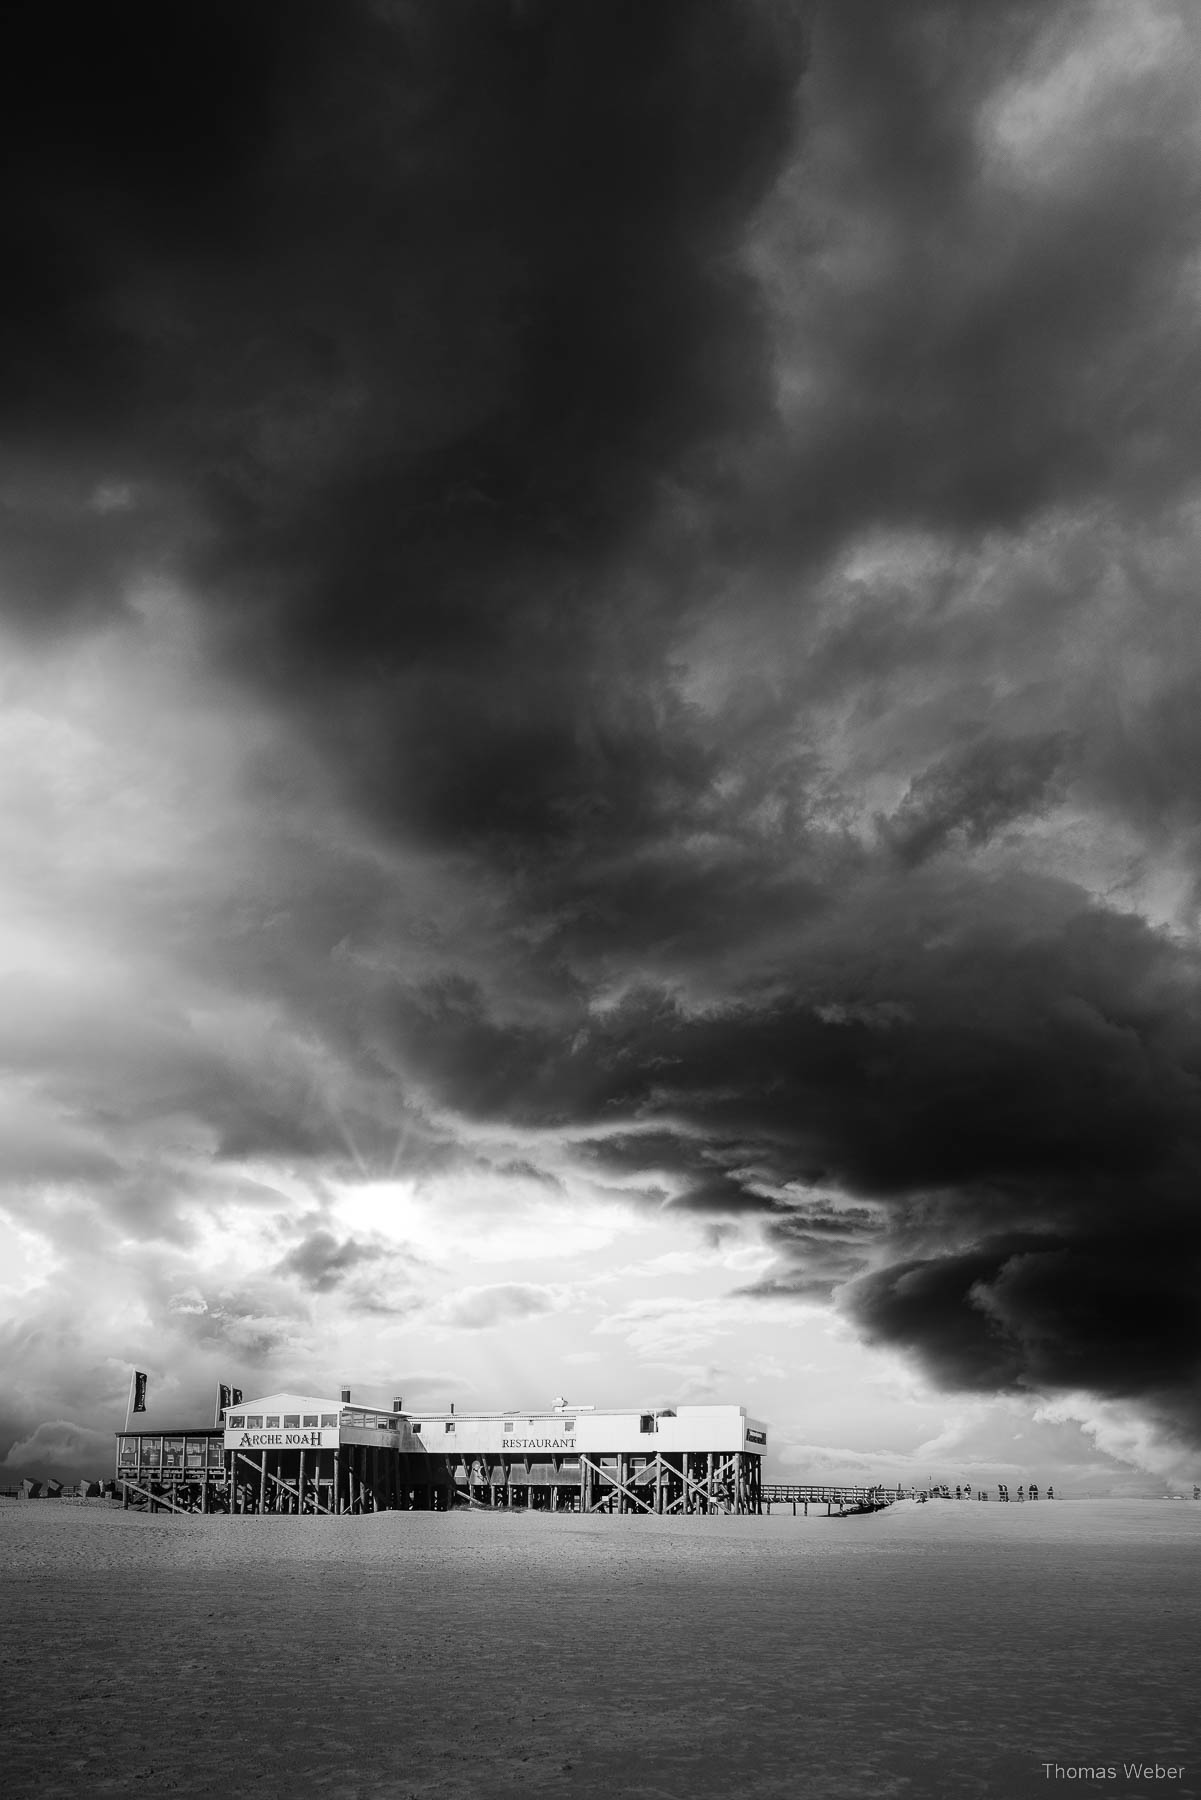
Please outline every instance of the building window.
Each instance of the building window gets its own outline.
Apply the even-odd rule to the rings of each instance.
[[[280,1419],[279,1415],[267,1415],[265,1418],[265,1426],[268,1428],[279,1428],[280,1424]]]
[[[299,1429],[300,1425],[300,1414],[290,1414],[288,1415],[283,1415],[283,1427],[288,1428]]]
[[[229,1415],[226,1422],[228,1428],[235,1429],[243,1429],[247,1423],[243,1415]],[[250,1424],[261,1424],[261,1420],[257,1420],[251,1419]]]
[[[455,1421],[446,1421],[444,1424],[444,1432],[449,1434],[455,1432]]]
[[[246,1429],[261,1429],[263,1425],[263,1415],[247,1415],[246,1420]]]
[[[565,1417],[563,1420],[563,1431],[566,1433],[574,1432],[576,1425],[576,1419],[572,1417]]]
[[[419,1435],[424,1431],[424,1426],[422,1422],[413,1422],[412,1429],[415,1435]]]
[[[339,1423],[339,1418],[337,1414],[323,1414],[319,1417],[322,1428],[336,1428]]]
[[[317,1427],[319,1423],[319,1417],[315,1414],[311,1415],[305,1414],[302,1421],[304,1427],[308,1428]]]
[[[506,1433],[512,1433],[514,1429],[514,1420],[505,1420],[503,1423],[503,1431]]]
[[[645,1434],[654,1432],[655,1428],[655,1417],[653,1413],[651,1414],[644,1414],[640,1416],[640,1432]]]

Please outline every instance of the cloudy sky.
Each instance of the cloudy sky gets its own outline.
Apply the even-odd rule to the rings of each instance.
[[[738,1400],[771,1423],[775,1475],[1057,1480],[1078,1492],[1158,1491],[1201,1474],[1201,609],[1201,25],[1190,0],[370,0],[177,8],[126,0],[74,19],[20,6],[6,58],[0,577],[0,1453],[5,1475],[106,1470],[134,1365],[150,1372],[150,1424],[204,1419],[215,1381],[332,1389],[421,1406]]]

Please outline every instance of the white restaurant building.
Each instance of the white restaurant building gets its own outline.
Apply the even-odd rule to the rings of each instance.
[[[768,1428],[737,1405],[700,1405],[648,1411],[571,1406],[562,1400],[541,1411],[405,1413],[399,1397],[390,1410],[353,1405],[349,1388],[339,1398],[282,1392],[243,1402],[212,1428],[118,1433],[117,1476],[128,1504],[191,1511],[356,1512],[374,1510],[443,1509],[459,1504],[595,1512],[759,1511],[762,1503],[761,1468]]]

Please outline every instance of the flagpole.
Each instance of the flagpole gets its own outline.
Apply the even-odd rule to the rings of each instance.
[[[124,1431],[128,1433],[130,1425],[134,1395],[134,1387],[136,1379],[136,1371],[131,1370],[130,1388],[127,1403],[127,1410]]]
[[[220,1424],[221,1398],[221,1385],[219,1381],[216,1385],[216,1390],[214,1414],[214,1429]]]

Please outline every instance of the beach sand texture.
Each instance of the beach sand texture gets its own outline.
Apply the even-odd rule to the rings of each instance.
[[[3,1571],[0,1788],[7,1796],[238,1795],[404,1800],[409,1796],[782,1797],[1045,1796],[1063,1792],[1201,1795],[1201,1504],[1058,1501],[1038,1504],[904,1503],[876,1516],[647,1519],[514,1514],[382,1514],[360,1518],[180,1518],[53,1502],[0,1506]],[[1121,1771],[1130,1762],[1186,1767],[1184,1779],[1128,1780]],[[1118,1767],[1117,1780],[1045,1776],[1042,1765]]]

